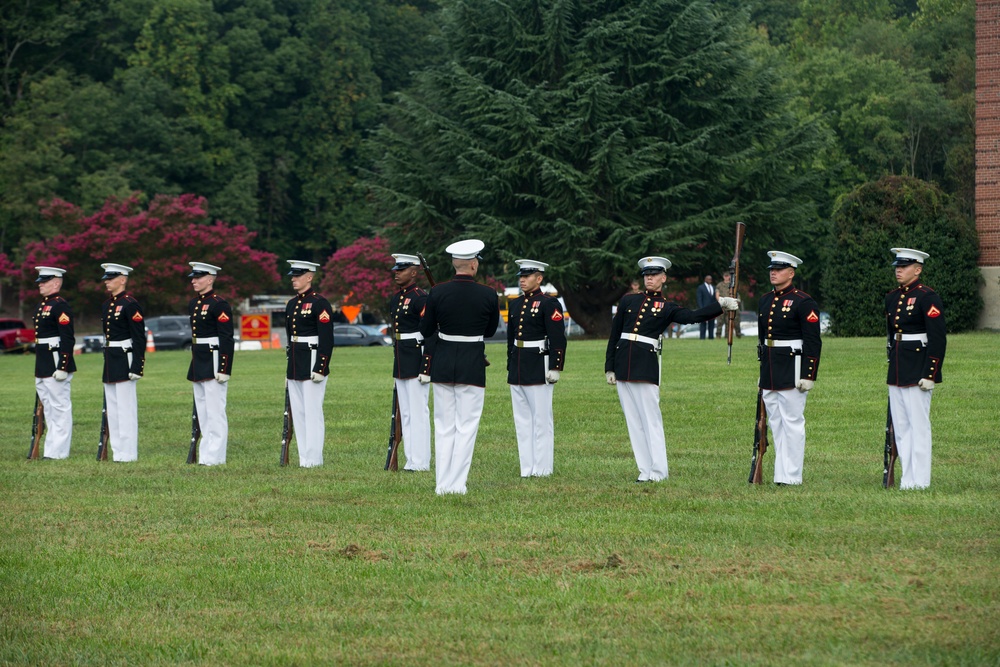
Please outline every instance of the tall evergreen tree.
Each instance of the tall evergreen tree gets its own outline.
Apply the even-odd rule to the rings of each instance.
[[[550,275],[577,321],[591,333],[608,333],[611,305],[622,295],[642,254],[667,254],[685,276],[718,270],[730,257],[734,221],[744,220],[751,230],[749,250],[808,239],[817,224],[811,195],[818,184],[810,164],[822,154],[826,139],[817,124],[792,113],[775,65],[739,13],[718,11],[709,0],[513,0],[487,3],[459,0],[445,4],[443,31],[451,61],[420,73],[413,94],[399,95],[388,122],[375,138],[377,161],[370,182],[389,235],[429,251],[465,235],[484,238],[503,263],[527,254],[552,263]],[[503,273],[496,261],[489,272]]]

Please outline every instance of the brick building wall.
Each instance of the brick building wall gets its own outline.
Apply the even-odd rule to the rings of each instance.
[[[1000,0],[977,0],[976,9],[976,147],[975,219],[980,242],[979,265],[982,269],[985,283],[982,291],[985,307],[980,323],[981,327],[1000,328]]]

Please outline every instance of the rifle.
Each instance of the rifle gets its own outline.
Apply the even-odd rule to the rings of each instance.
[[[428,281],[430,287],[434,287],[436,283],[435,282],[432,275],[428,264],[426,260],[422,254],[418,252],[417,255],[421,263],[421,266]]]
[[[735,252],[730,265],[729,296],[733,298],[738,298],[737,293],[739,282],[739,265],[743,244],[746,229],[746,225],[742,222],[736,222],[736,231]],[[731,365],[732,355],[732,348],[734,332],[734,327],[738,313],[737,311],[729,311],[727,315],[727,336],[728,352],[727,365]]]
[[[105,396],[102,406],[102,419],[99,440],[99,445],[97,453],[97,461],[106,461],[108,456],[109,441],[109,431],[107,411],[107,402]]]
[[[390,421],[390,428],[387,455],[384,470],[398,471],[398,447],[402,438],[401,427],[401,421],[397,390],[394,386],[392,405],[392,413]]]
[[[291,414],[290,397],[286,380],[284,414],[280,458],[279,462],[282,467],[289,465],[289,446],[294,430]]]
[[[759,388],[756,420],[755,424],[753,450],[752,456],[750,473],[748,483],[762,485],[763,459],[768,445],[767,438],[767,428],[766,409],[763,399],[763,390]]]
[[[898,453],[891,413],[891,407],[887,403],[887,413],[885,433],[884,460],[884,465],[882,486],[887,489],[894,488],[895,484],[894,477],[894,468]]]
[[[27,458],[29,460],[35,460],[39,458],[39,450],[43,432],[45,429],[44,408],[37,393],[33,415],[31,441]]]
[[[197,462],[198,454],[198,440],[201,436],[200,423],[197,415],[196,406],[193,400],[192,415],[192,423],[190,447],[187,459],[187,464],[193,464]]]

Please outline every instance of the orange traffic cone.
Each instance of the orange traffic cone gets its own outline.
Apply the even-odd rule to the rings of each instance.
[[[147,353],[151,353],[155,352],[155,345],[152,331],[147,329],[146,350]]]
[[[272,349],[280,349],[281,347],[280,337],[279,337],[278,333],[273,333],[271,339],[271,345]]]

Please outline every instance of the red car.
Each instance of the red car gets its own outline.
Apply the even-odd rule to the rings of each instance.
[[[35,339],[34,330],[26,327],[24,322],[20,320],[7,318],[0,318],[0,352],[25,352],[34,346]]]

